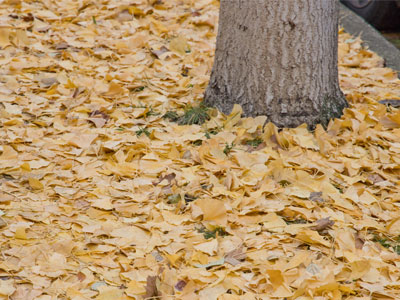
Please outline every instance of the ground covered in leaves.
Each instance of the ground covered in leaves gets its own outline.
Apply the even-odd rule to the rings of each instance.
[[[350,104],[343,117],[330,123],[326,131],[319,126],[312,134],[304,127],[279,131],[270,123],[262,130],[265,118],[241,118],[239,106],[228,116],[198,106],[207,83],[215,45],[218,2],[211,0],[174,0],[30,1],[9,0],[0,2],[0,215],[0,299],[96,299],[107,300],[152,298],[173,299],[341,299],[356,300],[400,298],[400,216],[399,212],[400,110],[380,104],[379,100],[400,98],[400,83],[395,72],[383,67],[383,60],[361,46],[361,41],[340,30],[339,61],[340,82]]]

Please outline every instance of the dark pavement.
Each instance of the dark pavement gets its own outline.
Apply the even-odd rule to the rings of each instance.
[[[391,43],[384,37],[382,36],[380,32],[370,25],[362,18],[353,12],[341,3],[340,5],[340,14],[339,21],[340,25],[344,27],[345,31],[355,36],[360,36],[363,41],[368,47],[370,49],[385,59],[385,65],[390,68],[398,72],[400,77],[400,50]]]

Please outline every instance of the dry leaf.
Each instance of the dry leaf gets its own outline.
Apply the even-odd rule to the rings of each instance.
[[[319,232],[327,229],[333,226],[335,222],[332,220],[330,220],[330,217],[326,217],[328,218],[323,218],[319,220],[316,221],[316,225],[309,228],[311,229]]]
[[[332,120],[326,129],[319,125],[311,133],[305,126],[280,130],[263,116],[241,118],[242,108],[236,104],[228,117],[215,109],[208,110],[210,120],[201,125],[180,125],[163,118],[164,115],[183,116],[186,107],[199,105],[208,82],[215,50],[219,8],[219,1],[144,0],[116,1],[33,1],[4,0],[0,6],[0,65],[2,72],[0,87],[0,228],[1,260],[0,297],[14,299],[56,299],[61,296],[70,299],[138,299],[146,295],[192,299],[343,299],[398,298],[399,259],[397,238],[400,233],[399,209],[400,115],[398,108],[400,81],[395,71],[384,67],[382,58],[362,45],[362,41],[339,29],[338,57],[340,86],[349,104],[342,117]],[[245,141],[263,141],[257,147],[247,146]]]
[[[38,179],[31,177],[28,179],[30,187],[34,190],[42,190],[44,187],[42,183],[38,180]]]
[[[224,203],[221,201],[214,199],[199,199],[195,201],[196,205],[200,207],[203,213],[203,220],[208,221],[212,221],[216,223],[214,224],[225,226],[227,221],[226,209]]]
[[[225,254],[224,259],[225,257],[225,262],[226,262],[234,266],[238,265],[239,264],[246,258],[246,254],[243,251],[243,245],[241,245],[241,246]]]
[[[169,48],[170,50],[182,55],[183,55],[187,52],[191,50],[190,49],[189,45],[186,40],[183,36],[179,36],[175,38],[174,38],[170,41]]]
[[[160,297],[161,295],[161,294],[158,289],[159,281],[159,277],[157,276],[148,276],[147,279],[145,290],[146,292],[143,298],[144,299],[146,299],[154,297]]]

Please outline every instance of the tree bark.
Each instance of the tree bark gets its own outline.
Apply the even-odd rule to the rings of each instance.
[[[217,107],[226,114],[230,112],[234,103],[241,104],[245,116],[267,115],[268,119],[280,127],[295,127],[303,123],[313,126],[317,123],[327,124],[331,118],[340,117],[347,103],[339,88],[337,62],[338,28],[338,0],[221,0],[219,25],[214,63],[209,84],[205,94],[205,104]]]

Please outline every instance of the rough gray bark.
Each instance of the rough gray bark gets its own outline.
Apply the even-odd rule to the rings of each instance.
[[[347,103],[338,85],[337,55],[338,31],[338,0],[221,0],[220,15],[215,58],[210,80],[205,95],[205,104],[217,107],[225,113],[229,113],[234,103],[240,104],[246,116],[266,115],[268,119],[280,127],[294,127],[306,122],[310,127],[317,123],[327,124],[329,119],[340,116]]]

